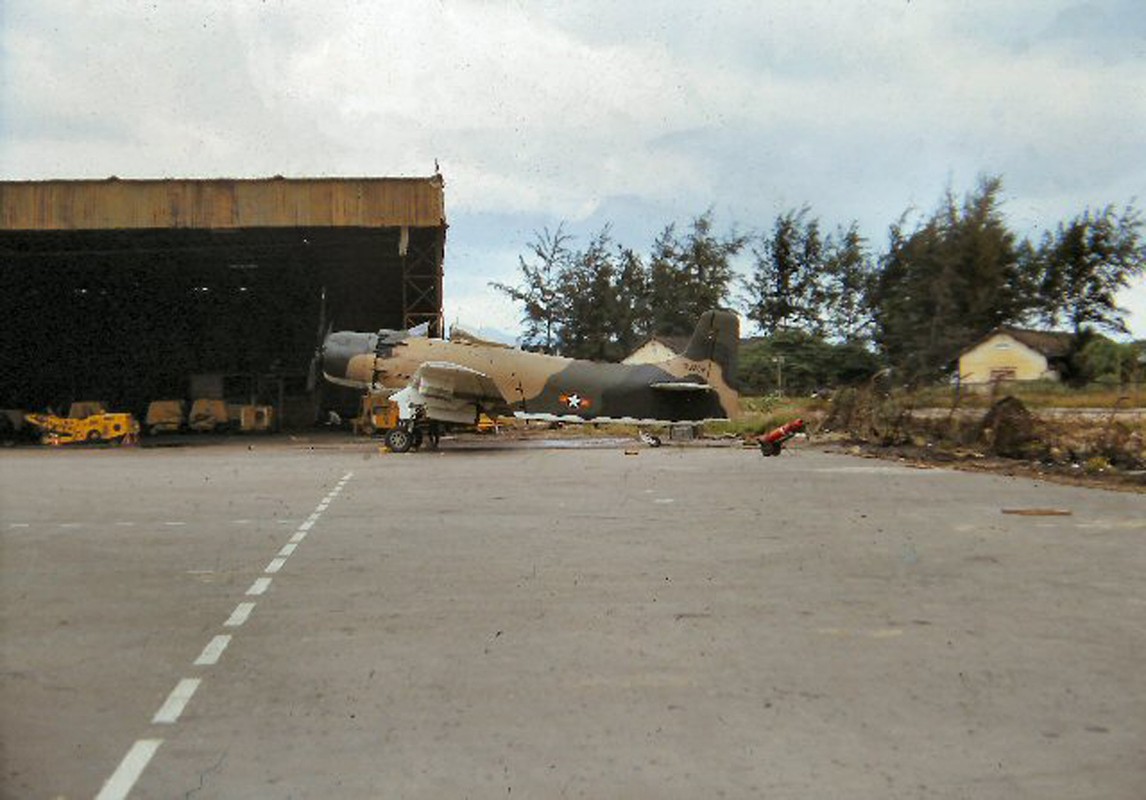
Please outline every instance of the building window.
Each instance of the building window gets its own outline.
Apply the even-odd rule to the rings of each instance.
[[[1012,381],[1017,379],[1017,370],[1013,367],[1004,367],[1000,368],[994,368],[991,370],[990,377],[991,382],[995,382]]]

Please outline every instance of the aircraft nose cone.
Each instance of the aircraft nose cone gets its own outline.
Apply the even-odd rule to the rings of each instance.
[[[377,335],[372,333],[344,332],[334,332],[325,337],[322,347],[322,370],[327,377],[334,380],[350,378],[349,372],[352,360],[357,356],[374,354],[377,343]]]

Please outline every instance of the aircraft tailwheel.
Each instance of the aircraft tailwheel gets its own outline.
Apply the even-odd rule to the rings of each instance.
[[[779,456],[782,450],[782,445],[778,442],[763,442],[760,443],[761,452],[764,457],[772,457]]]
[[[406,453],[414,446],[414,438],[410,431],[403,428],[395,428],[388,431],[385,436],[385,443],[388,449],[395,453]]]
[[[650,447],[655,448],[662,446],[662,441],[659,436],[643,431],[639,431],[639,437],[641,441]]]

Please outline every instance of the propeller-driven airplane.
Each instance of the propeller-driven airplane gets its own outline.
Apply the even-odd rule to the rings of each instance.
[[[435,445],[443,428],[476,425],[480,415],[577,422],[623,422],[652,425],[734,418],[740,413],[735,374],[740,325],[736,314],[720,310],[703,313],[684,353],[660,363],[632,365],[586,361],[529,352],[465,335],[446,340],[416,335],[417,331],[333,332],[326,335],[318,354],[324,378],[333,383],[376,392],[391,392],[389,399],[399,407],[399,425],[386,434],[387,447],[402,453],[426,440]]]

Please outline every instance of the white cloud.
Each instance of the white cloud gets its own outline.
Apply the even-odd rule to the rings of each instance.
[[[1024,231],[1046,229],[1086,207],[1131,201],[1146,183],[1140,132],[1146,129],[1146,9],[1132,0],[926,3],[885,0],[845,3],[723,1],[703,4],[583,2],[215,2],[140,4],[123,0],[6,0],[0,34],[4,71],[0,75],[0,170],[6,178],[429,174],[437,158],[447,178],[447,204],[452,214],[491,212],[535,220],[595,220],[607,208],[633,220],[648,209],[683,209],[687,215],[715,205],[743,227],[764,225],[778,211],[806,203],[830,225],[857,219],[874,243],[909,204],[930,210],[946,186],[965,192],[982,172],[1003,174],[1013,223]],[[501,263],[505,250],[525,245],[518,232],[505,228],[499,252],[476,251],[470,262]],[[462,227],[450,230],[456,246],[491,237]],[[617,228],[617,238],[642,248],[633,231]],[[468,270],[451,249],[447,272]],[[633,221],[642,231],[674,220]]]

